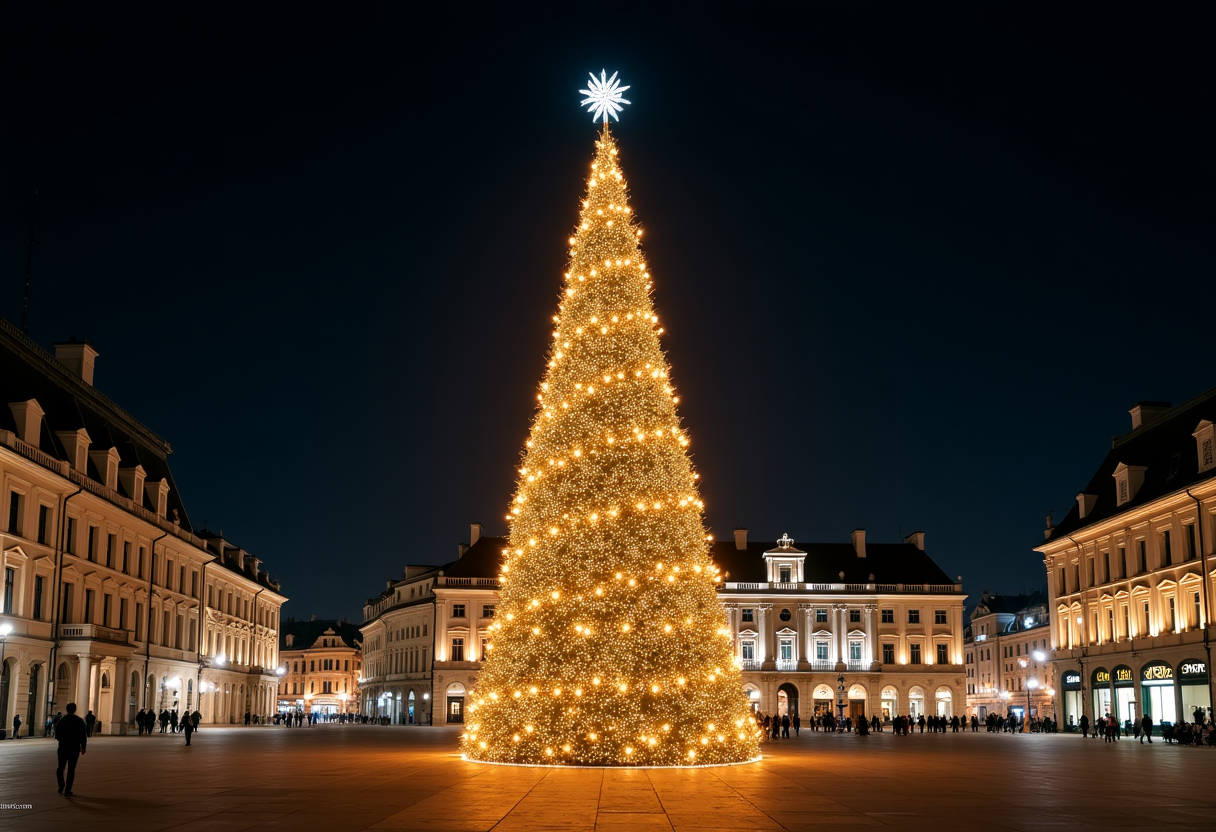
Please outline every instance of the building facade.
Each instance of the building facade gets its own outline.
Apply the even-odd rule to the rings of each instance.
[[[330,718],[343,714],[361,714],[361,694],[359,681],[362,674],[361,634],[359,628],[346,621],[318,620],[314,617],[309,621],[284,620],[281,629],[280,658],[284,672],[278,684],[278,708],[280,712],[298,712],[306,715],[315,714]]]
[[[772,543],[749,543],[742,528],[731,542],[714,544],[713,557],[726,575],[719,592],[730,620],[745,687],[756,708],[769,713],[811,713],[828,711],[838,716],[961,715],[966,703],[963,652],[963,592],[925,554],[920,533],[901,544],[866,544],[864,531],[854,532],[853,543],[812,545],[801,551],[788,538]],[[506,538],[482,536],[480,524],[473,524],[470,547],[461,546],[458,559],[440,567],[407,567],[404,579],[389,582],[386,591],[365,605],[364,640],[364,713],[403,725],[463,722],[465,696],[474,685],[498,602],[498,575]]]
[[[1058,688],[1050,645],[1050,619],[1046,595],[1040,592],[1013,596],[990,595],[986,590],[971,615],[964,639],[968,712],[983,720],[992,712],[1004,718],[1011,712],[1020,720],[1050,718],[1056,721],[1058,714],[1054,703]]]
[[[8,405],[0,410],[0,493],[8,510],[0,537],[5,579],[0,622],[12,628],[4,643],[0,683],[0,724],[8,727],[19,713],[28,732],[40,732],[47,717],[74,701],[82,714],[92,709],[105,733],[125,733],[139,708],[200,710],[207,722],[226,722],[243,707],[273,707],[279,608],[285,599],[254,559],[216,537],[193,532],[168,466],[169,445],[92,387],[96,351],[86,342],[58,343],[54,357],[6,321],[0,320],[0,384]]]
[[[1216,523],[1216,387],[1177,407],[1146,401],[1131,408],[1132,431],[1113,439],[1111,450],[1058,527],[1049,520],[1044,542],[1035,550],[1043,555],[1050,595],[1051,641],[1061,689],[1061,720],[1067,724],[1112,713],[1124,724],[1147,713],[1157,722],[1189,721],[1198,708],[1210,719],[1213,694],[1211,675],[1212,593],[1216,579],[1212,557]]]

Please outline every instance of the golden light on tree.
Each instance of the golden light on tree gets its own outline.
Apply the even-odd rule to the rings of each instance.
[[[598,141],[579,220],[569,244],[569,262],[537,406],[510,510],[510,545],[503,553],[501,602],[482,670],[468,708],[461,752],[470,760],[521,764],[664,766],[731,764],[759,758],[758,738],[742,688],[726,618],[716,595],[717,571],[710,560],[696,480],[687,452],[690,440],[677,419],[675,389],[658,339],[662,331],[651,301],[652,277],[641,251],[613,136],[605,123]]]

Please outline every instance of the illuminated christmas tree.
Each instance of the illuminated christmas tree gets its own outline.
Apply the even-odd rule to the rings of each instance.
[[[549,356],[510,514],[510,548],[504,551],[501,600],[476,688],[472,693],[462,751],[468,760],[523,764],[668,766],[739,763],[759,757],[758,737],[742,687],[731,632],[716,593],[717,571],[710,560],[696,480],[687,452],[689,440],[676,415],[677,398],[659,340],[662,330],[651,301],[652,279],[643,256],[607,116],[619,111],[621,87],[603,76],[592,80],[589,102],[604,119],[576,231],[570,239],[569,262]]]

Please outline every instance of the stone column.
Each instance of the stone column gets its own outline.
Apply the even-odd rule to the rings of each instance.
[[[797,607],[799,613],[796,622],[799,634],[800,649],[799,647],[797,670],[802,671],[807,671],[811,670],[810,659],[812,654],[813,642],[811,634],[813,630],[813,607],[805,603],[799,603]]]
[[[833,640],[837,672],[844,671],[847,667],[847,605],[837,604],[832,606],[833,616]]]
[[[865,626],[868,641],[871,669],[874,670],[881,661],[879,642],[877,636],[877,604],[867,604],[865,608]]]
[[[88,708],[90,687],[92,672],[91,661],[92,657],[87,654],[79,654],[78,659],[78,675],[75,699],[79,716],[83,717],[85,712]]]
[[[129,676],[128,659],[120,658],[115,660],[114,676],[111,686],[112,697],[110,714],[98,717],[106,720],[108,724],[104,726],[105,733],[116,735],[126,735],[127,720]]]
[[[758,604],[758,611],[760,619],[759,626],[761,669],[766,670],[775,670],[775,630],[772,613],[773,603]]]

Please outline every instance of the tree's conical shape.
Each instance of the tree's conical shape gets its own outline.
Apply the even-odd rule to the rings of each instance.
[[[605,125],[598,141],[553,331],[553,342],[511,512],[510,548],[504,551],[502,596],[479,679],[473,692],[461,748],[467,760],[529,764],[678,766],[745,762],[759,757],[757,732],[745,698],[702,521],[702,508],[682,429],[650,295],[652,283],[640,246],[613,138]]]

